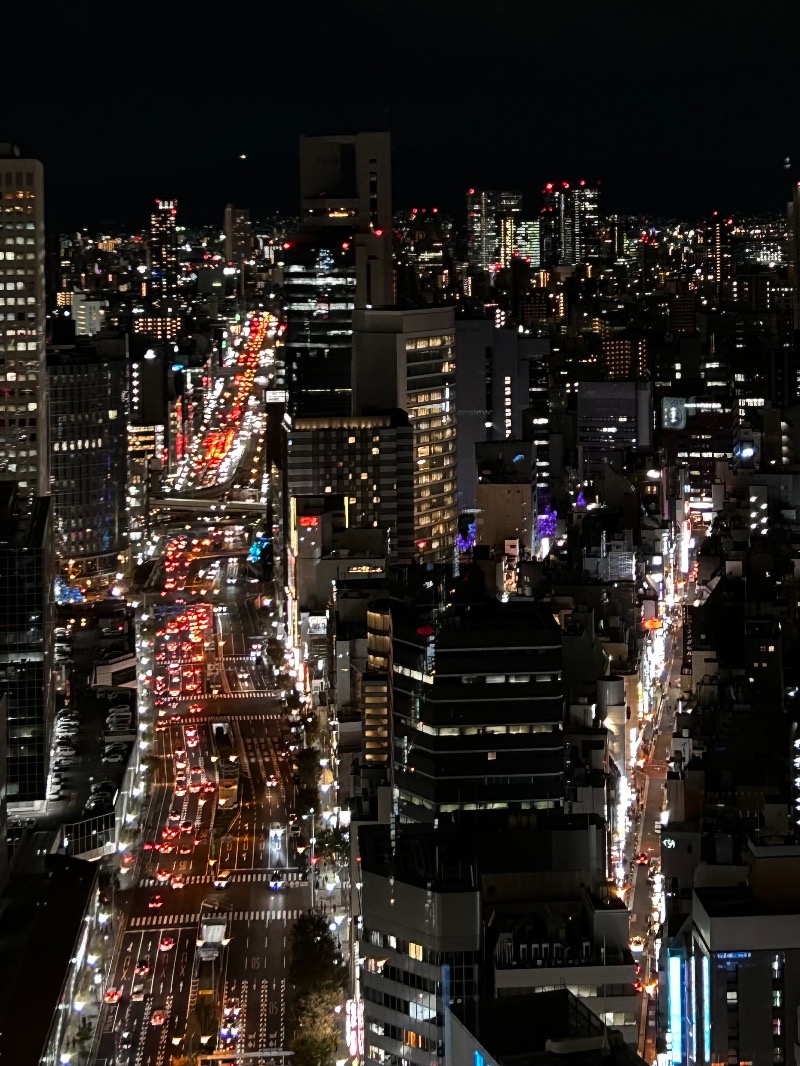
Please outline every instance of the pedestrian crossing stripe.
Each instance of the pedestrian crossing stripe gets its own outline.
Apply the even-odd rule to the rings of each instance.
[[[228,880],[233,883],[254,883],[259,882],[263,883],[272,881],[271,871],[232,871]],[[214,879],[214,875],[193,875],[181,875],[186,885],[211,883]],[[280,873],[280,879],[289,884],[296,883],[305,883],[305,880],[297,870]],[[160,887],[165,889],[169,887],[169,882],[161,882],[154,878],[145,878],[139,880],[138,887],[143,888],[155,888]]]
[[[160,724],[165,724],[171,726],[180,726],[205,725],[217,722],[232,712],[228,711],[221,711],[213,715],[193,715],[186,717],[182,717],[180,722],[169,723],[164,719],[159,720]],[[262,714],[246,713],[235,713],[236,721],[279,721],[283,715],[279,712],[267,712]]]
[[[195,925],[200,921],[201,915],[197,913],[183,915],[163,914],[154,915],[134,916],[127,922],[127,930],[138,929],[157,928],[162,929]],[[299,919],[305,912],[302,908],[288,909],[237,911],[227,912],[232,921],[261,922],[268,923],[278,921],[293,921]]]

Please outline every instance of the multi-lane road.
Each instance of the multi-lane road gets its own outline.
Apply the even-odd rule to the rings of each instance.
[[[246,702],[227,697],[203,704],[200,712],[168,725],[157,738],[161,780],[154,789],[130,888],[119,894],[121,929],[110,986],[122,994],[118,1002],[104,1005],[97,1061],[163,1066],[172,1054],[200,1049],[204,1016],[197,1008],[204,977],[198,951],[203,915],[223,914],[227,919],[227,931],[212,995],[205,997],[215,1013],[218,1039],[225,1006],[237,1008],[239,1037],[228,1046],[251,1050],[281,1047],[284,1041],[287,940],[293,923],[309,906],[308,889],[290,842],[289,812],[286,805],[286,765],[278,758],[275,745],[280,725],[280,702],[261,692]],[[215,723],[229,725],[232,750],[240,765],[239,806],[222,821],[215,784],[215,747],[210,736]]]
[[[209,519],[207,502],[197,498],[197,510],[179,530],[166,513],[149,551],[155,562],[145,588],[138,591],[140,679],[145,678],[145,699],[139,710],[143,744],[150,744],[154,786],[114,903],[114,951],[94,1048],[100,1066],[167,1066],[173,1057],[218,1049],[235,1053],[282,1048],[286,1035],[286,980],[289,940],[293,924],[310,906],[301,825],[291,811],[292,770],[277,752],[283,714],[278,694],[273,691],[263,626],[253,603],[264,596],[264,586],[245,558],[254,529]],[[204,428],[168,487],[173,494],[205,496],[215,488],[257,480],[263,459],[262,415],[255,377],[268,360],[274,321],[255,315],[234,341],[223,374],[208,399]]]

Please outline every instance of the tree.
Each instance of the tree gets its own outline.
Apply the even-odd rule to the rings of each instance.
[[[340,993],[347,987],[347,971],[342,962],[337,943],[332,936],[325,918],[316,912],[308,912],[295,923],[290,936],[291,959],[289,969],[289,978],[292,983],[296,997],[300,998],[315,993],[333,992],[337,1003]]]
[[[319,753],[316,749],[310,748],[305,748],[298,752],[295,758],[301,787],[303,788],[316,790],[320,768],[319,765]]]
[[[337,1035],[334,1027],[316,1028],[306,1026],[296,1031],[290,1042],[291,1049],[294,1053],[292,1060],[293,1066],[327,1066],[331,1061],[337,1045]]]
[[[291,954],[289,974],[293,994],[290,1015],[294,1030],[290,1044],[294,1053],[293,1066],[329,1066],[337,1046],[338,1035],[335,1009],[340,1005],[343,993],[347,985],[347,971],[342,961],[337,944],[330,932],[326,919],[315,912],[309,912],[297,921],[291,933],[290,942]]]

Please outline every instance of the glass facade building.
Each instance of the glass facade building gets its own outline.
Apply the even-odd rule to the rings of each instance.
[[[45,397],[44,336],[45,312],[43,166],[38,160],[21,158],[16,146],[0,143],[0,480],[16,483],[26,508],[30,509],[36,496],[46,495],[48,491],[48,470],[47,421]]]
[[[36,498],[31,512],[25,512],[25,497],[17,494],[16,485],[0,483],[0,661],[0,707],[4,708],[7,743],[7,795],[9,803],[31,804],[44,799],[49,739],[53,715],[52,654],[52,594],[53,580],[49,498]]]
[[[127,455],[127,423],[124,407],[127,364],[124,358],[124,344],[120,342],[118,348],[99,349],[89,345],[49,350],[47,356],[50,400],[51,488],[53,511],[53,531],[57,550],[68,578],[81,584],[88,580],[94,584],[113,577],[119,568],[119,554],[126,549],[125,490]]]

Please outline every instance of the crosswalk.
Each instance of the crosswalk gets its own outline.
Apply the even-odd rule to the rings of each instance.
[[[218,722],[229,712],[221,712],[213,715],[193,715],[189,718],[184,719],[180,724],[187,725],[203,725]],[[282,716],[280,712],[269,712],[260,714],[248,713],[236,713],[236,721],[278,721]]]
[[[220,693],[213,697],[216,700],[231,699],[272,699],[277,698],[275,694],[268,690],[246,690],[244,691],[233,691],[225,693]]]
[[[231,873],[228,879],[229,883],[265,883],[272,880],[272,871],[239,871]],[[183,877],[184,885],[203,884],[210,884],[214,879],[213,875],[197,874],[190,874]],[[287,885],[298,884],[306,884],[305,879],[298,871],[294,870],[280,873],[281,878]],[[169,887],[169,882],[160,882],[154,878],[139,879],[138,888],[149,888],[158,887],[165,888]]]
[[[196,925],[201,919],[201,913],[192,913],[188,914],[158,914],[132,917],[127,924],[127,929],[164,928],[183,927]],[[294,921],[299,919],[305,912],[302,908],[292,909],[228,911],[231,921],[258,922],[270,923],[281,921]]]

